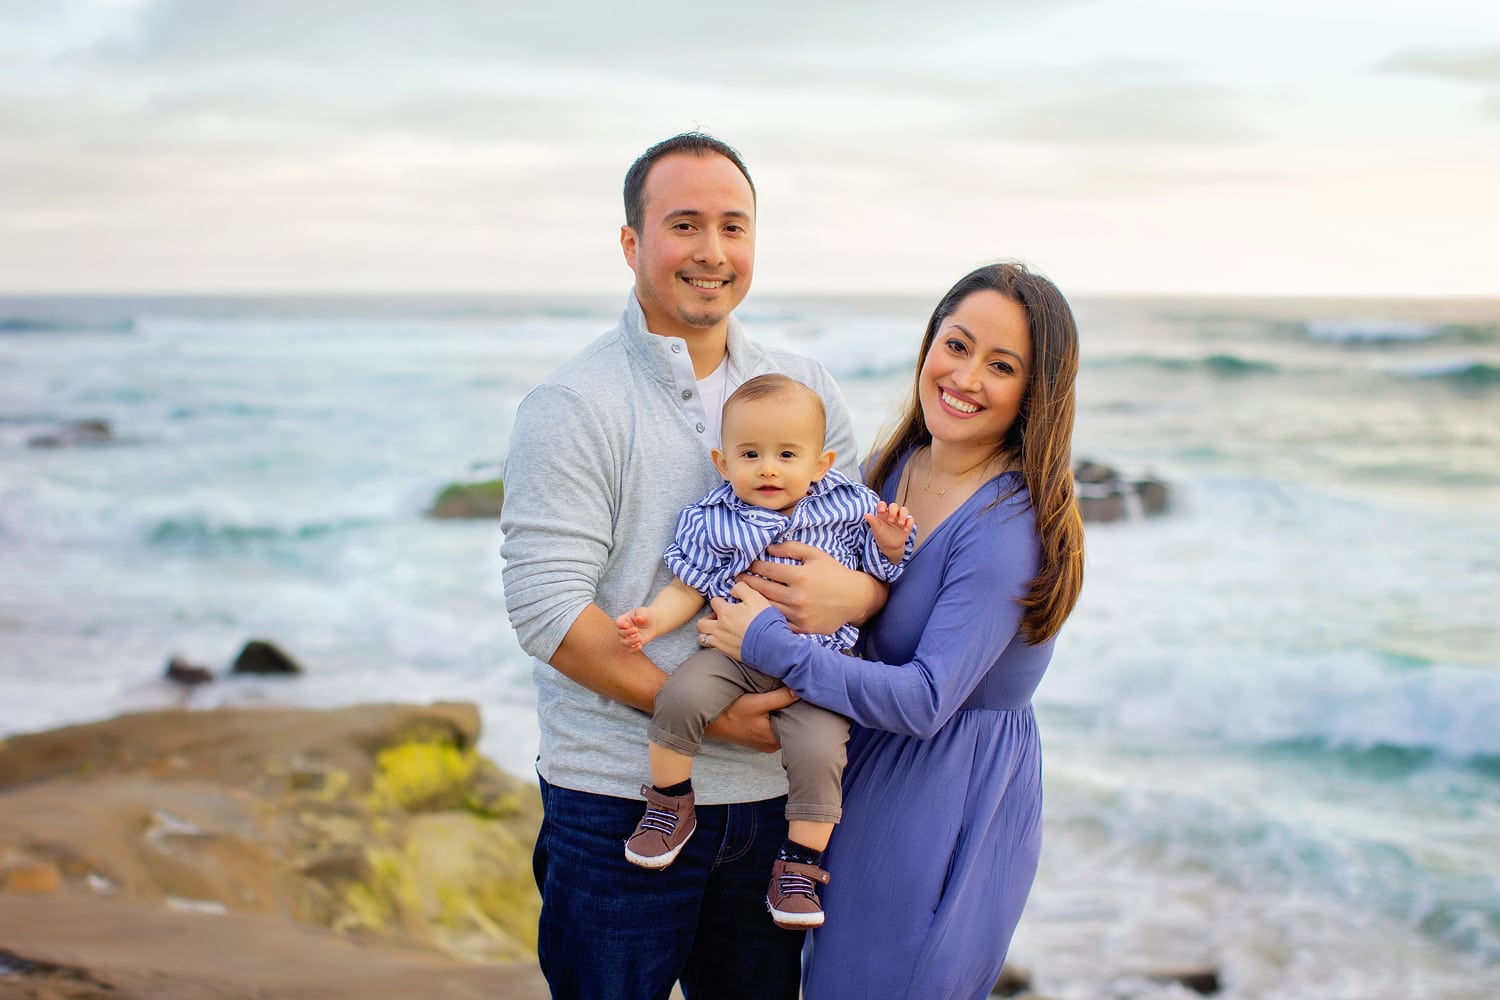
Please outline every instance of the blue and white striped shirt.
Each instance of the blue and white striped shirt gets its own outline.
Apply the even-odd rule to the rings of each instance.
[[[874,491],[831,469],[787,514],[748,504],[735,495],[727,481],[697,502],[682,509],[677,520],[674,543],[663,557],[675,576],[707,597],[727,597],[737,577],[756,559],[786,563],[796,560],[766,555],[764,550],[768,544],[785,541],[803,542],[828,553],[851,569],[861,570],[889,583],[898,577],[913,548],[913,535],[908,535],[902,562],[894,565],[883,555],[863,514],[875,511],[879,498]],[[852,647],[859,633],[855,626],[847,623],[831,635],[814,635],[809,637],[839,652]]]

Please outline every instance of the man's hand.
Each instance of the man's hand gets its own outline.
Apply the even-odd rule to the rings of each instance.
[[[770,722],[770,713],[785,708],[798,700],[798,695],[783,687],[764,693],[752,693],[741,695],[705,729],[705,735],[767,753],[774,752],[781,747]]]
[[[804,543],[788,541],[769,546],[767,552],[776,556],[801,560],[796,565],[756,560],[737,579],[762,595],[781,611],[795,632],[807,634],[831,634],[847,623],[861,624],[883,606],[888,593],[887,586],[864,572],[850,569],[822,550]]]

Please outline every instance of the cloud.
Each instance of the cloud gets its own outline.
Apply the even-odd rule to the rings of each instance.
[[[1461,49],[1428,49],[1408,50],[1394,54],[1377,65],[1377,69],[1385,72],[1424,75],[1460,82],[1487,84],[1500,84],[1500,47]]]
[[[1417,75],[1463,84],[1478,85],[1488,92],[1481,106],[1483,115],[1490,119],[1500,120],[1500,47],[1476,48],[1414,49],[1395,53],[1377,65],[1377,70],[1385,73]]]

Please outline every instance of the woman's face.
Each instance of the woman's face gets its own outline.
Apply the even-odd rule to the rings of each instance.
[[[926,424],[934,439],[951,445],[991,448],[1004,437],[1019,413],[1032,361],[1032,344],[1023,306],[995,291],[983,290],[970,294],[941,322],[923,362],[919,378],[919,396]]]

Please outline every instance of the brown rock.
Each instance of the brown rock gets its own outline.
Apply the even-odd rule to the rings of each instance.
[[[258,914],[303,926],[343,931],[368,944],[488,961],[533,961],[538,901],[529,860],[541,814],[536,787],[506,776],[475,753],[480,717],[474,705],[429,706],[370,705],[338,710],[252,709],[153,712],[11,738],[0,746],[0,902],[34,896],[39,891],[72,902],[155,907],[210,924],[233,915]],[[72,948],[71,935],[54,940],[58,948]],[[169,992],[146,992],[154,1000],[167,1000]],[[251,995],[247,992],[183,996]]]
[[[70,422],[59,428],[56,432],[34,436],[28,440],[28,446],[34,448],[55,448],[79,445],[91,445],[108,443],[115,439],[109,422],[103,419],[90,418]]]
[[[1135,490],[1141,504],[1142,513],[1149,516],[1168,512],[1169,496],[1167,485],[1155,480],[1143,480],[1135,484]]]
[[[1118,480],[1119,474],[1115,469],[1101,463],[1085,460],[1081,460],[1075,464],[1074,471],[1075,478],[1079,483],[1100,484],[1107,483]]]
[[[1095,494],[1081,494],[1078,499],[1081,514],[1085,522],[1111,522],[1123,519],[1127,512],[1125,497],[1119,491],[1113,489]]]
[[[449,484],[437,497],[428,512],[429,517],[444,519],[497,518],[502,514],[504,499],[504,481],[499,479],[485,481]]]
[[[1029,970],[1006,961],[998,978],[991,991],[992,996],[1010,997],[1019,994],[1029,992],[1031,987],[1031,975]]]
[[[261,640],[251,640],[245,645],[233,664],[232,672],[238,674],[300,674],[304,672],[300,665],[273,643]]]
[[[185,685],[192,686],[210,682],[215,678],[212,671],[205,667],[193,664],[180,657],[174,656],[169,659],[163,675],[166,679]]]
[[[1202,995],[1215,995],[1222,989],[1219,969],[1213,965],[1205,964],[1178,968],[1159,968],[1146,971],[1143,977],[1158,982],[1174,982]]]
[[[475,964],[412,948],[371,946],[328,930],[262,915],[231,913],[213,916],[115,901],[43,899],[0,897],[0,927],[5,927],[5,949],[24,963],[18,976],[0,976],[0,1000],[218,1000],[358,997],[362,1000],[545,1000],[549,993],[534,960],[510,964]]]
[[[56,865],[45,861],[27,861],[11,867],[4,874],[3,885],[0,885],[0,892],[49,896],[57,894],[62,885],[61,875]]]

